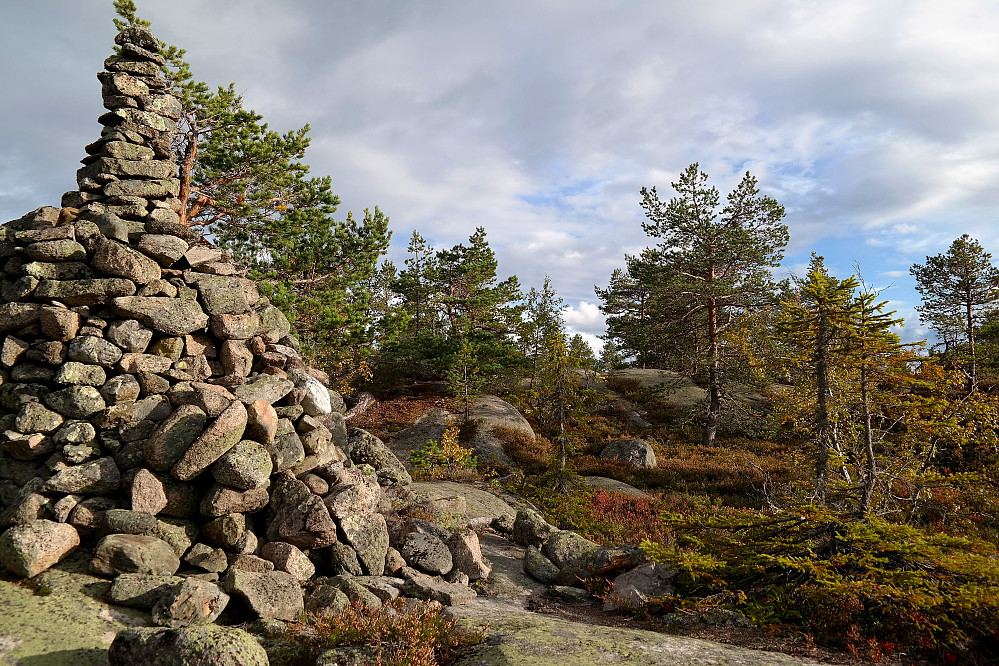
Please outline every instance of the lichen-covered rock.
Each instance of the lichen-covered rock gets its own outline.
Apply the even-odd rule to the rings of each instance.
[[[243,314],[227,314],[211,315],[209,322],[209,326],[213,335],[222,340],[238,339],[243,340],[251,338],[256,335],[260,327],[260,317],[254,310]]]
[[[187,404],[179,406],[163,421],[149,438],[143,448],[144,459],[151,468],[158,471],[166,471],[172,468],[202,433],[207,419],[205,412],[197,406]]]
[[[257,442],[249,440],[244,440],[239,442],[228,451],[216,462],[211,467],[212,474],[218,483],[242,490],[246,490],[263,487],[268,481],[273,470],[271,455],[263,445]]]
[[[67,467],[56,473],[45,482],[42,488],[44,492],[56,492],[70,494],[93,495],[102,495],[111,493],[120,487],[121,475],[113,458],[105,457],[93,461],[74,466]]]
[[[231,513],[211,520],[203,525],[203,533],[216,545],[226,548],[233,548],[247,527],[246,516],[242,513]]]
[[[161,272],[159,264],[140,252],[120,243],[98,236],[94,243],[94,251],[93,266],[99,271],[106,274],[126,278],[138,284],[145,284],[161,278]]]
[[[153,575],[173,576],[180,567],[180,560],[169,544],[162,540],[152,536],[124,534],[110,534],[100,541],[90,564],[92,572],[107,576],[113,576],[124,573],[137,573]]]
[[[271,541],[284,541],[303,549],[320,548],[331,545],[337,541],[337,528],[321,498],[313,495],[306,485],[294,477],[292,473],[286,471],[277,476],[272,490],[268,516],[267,539]]]
[[[337,478],[337,482],[323,500],[332,516],[341,519],[351,515],[366,515],[373,514],[383,493],[374,475],[365,474],[357,468],[343,469]]]
[[[54,382],[60,384],[87,385],[96,387],[101,386],[106,382],[107,378],[105,370],[101,366],[95,365],[90,365],[71,361],[60,366],[53,378]]]
[[[303,371],[293,371],[291,375],[297,386],[306,390],[301,404],[306,414],[312,416],[320,416],[332,413],[333,409],[329,391],[320,381]]]
[[[140,664],[147,666],[268,666],[269,662],[265,650],[249,633],[239,629],[207,624],[176,629],[166,628],[129,628],[119,632],[112,643],[108,653],[108,666],[133,666]]]
[[[199,293],[205,312],[209,315],[234,314],[242,314],[250,309],[239,278],[204,274],[197,274],[196,287]]]
[[[246,377],[250,374],[254,360],[254,356],[244,340],[224,340],[221,346],[220,357],[224,374],[228,377]]]
[[[290,380],[266,374],[261,374],[244,384],[233,389],[232,394],[247,405],[260,400],[272,405],[290,393],[295,387],[294,383]]]
[[[538,581],[547,584],[554,584],[558,582],[560,570],[533,545],[529,545],[526,550],[524,557],[524,571],[533,578]]]
[[[359,560],[368,574],[372,576],[381,576],[384,572],[386,554],[389,547],[389,535],[384,517],[380,514],[375,513],[370,515],[356,514],[344,517],[339,520],[340,527],[347,541],[357,554]]]
[[[80,537],[75,528],[69,524],[40,519],[12,527],[0,535],[0,564],[13,574],[23,577],[33,577],[46,570],[63,559],[80,544]]]
[[[234,569],[230,569],[222,581],[222,587],[228,594],[241,600],[255,613],[261,618],[271,618],[289,621],[295,620],[304,610],[304,595],[297,579],[292,575],[283,571],[274,571],[263,573],[258,573]]]
[[[406,485],[412,482],[411,477],[403,464],[387,446],[377,437],[361,429],[354,429],[349,433],[346,445],[346,453],[355,464],[367,464],[374,468],[379,474],[379,478],[385,485],[386,476],[384,472],[389,472],[393,478],[398,480],[398,485]]]
[[[125,351],[133,353],[143,353],[151,342],[154,333],[135,319],[127,319],[111,323],[108,328],[106,334],[106,338]]]
[[[246,409],[241,402],[233,402],[191,445],[181,458],[171,469],[171,475],[180,480],[190,480],[209,467],[241,439],[246,426],[247,414]]]
[[[203,516],[216,517],[231,513],[244,512],[254,512],[268,505],[270,497],[267,487],[249,489],[242,491],[215,483],[204,496],[200,504],[200,511]]]
[[[31,243],[25,248],[25,252],[31,260],[46,262],[81,261],[86,259],[86,249],[74,240],[63,239],[57,240],[42,241]]]
[[[291,330],[290,325],[285,315],[276,307],[272,305],[268,305],[260,310],[258,310],[261,324],[256,334],[261,335],[266,341],[276,343],[288,336]]]
[[[275,471],[281,472],[292,469],[305,460],[306,452],[302,440],[296,432],[289,432],[277,437],[270,443],[265,446],[270,455]]]
[[[650,562],[641,565],[627,572],[616,577],[613,582],[613,592],[610,598],[611,603],[618,608],[639,608],[651,599],[672,595],[673,591],[672,581],[676,576],[678,571],[660,563]]]
[[[38,433],[49,434],[56,430],[64,421],[63,417],[57,413],[47,409],[39,403],[30,402],[23,404],[14,421],[14,429],[22,433]]]
[[[304,606],[306,611],[321,618],[330,618],[337,615],[351,605],[350,601],[345,593],[337,587],[330,585],[317,585],[308,595],[305,599]]]
[[[122,573],[115,578],[108,590],[107,601],[111,603],[140,609],[148,611],[156,604],[166,591],[176,584],[182,583],[184,579],[180,577],[132,573]]]
[[[466,529],[453,533],[447,542],[452,555],[454,570],[462,572],[472,581],[486,578],[490,575],[492,568],[482,554],[478,536],[473,530]]]
[[[195,578],[189,578],[168,588],[151,610],[151,616],[155,625],[176,628],[212,623],[217,619],[229,602],[229,596],[213,583]]]
[[[333,544],[329,547],[330,553],[330,563],[333,573],[357,576],[364,575],[365,572],[358,558],[356,551],[346,543],[338,542]]]
[[[214,548],[202,543],[196,543],[190,549],[183,558],[184,562],[209,572],[220,573],[224,571],[228,568],[228,559],[224,550],[220,547]]]
[[[89,306],[99,304],[104,304],[118,297],[128,297],[136,292],[136,285],[132,281],[122,278],[95,278],[75,280],[42,280],[33,295],[39,299],[60,301],[68,306]],[[21,328],[25,324],[11,327],[12,328]],[[0,321],[3,321],[2,317],[4,313],[0,312]],[[26,315],[21,313],[22,318]]]
[[[208,317],[197,302],[178,298],[127,296],[112,299],[112,306],[119,315],[137,320],[156,331],[172,335],[185,335],[204,328],[208,323]]]
[[[132,403],[137,400],[141,392],[141,387],[139,382],[134,375],[123,374],[115,376],[108,380],[99,390],[106,403],[110,405],[116,405],[124,403]]]
[[[106,408],[106,404],[98,389],[91,386],[83,386],[71,385],[61,390],[48,393],[44,396],[44,402],[48,407],[66,417],[73,419],[86,419]]]
[[[539,547],[545,543],[549,536],[555,532],[557,528],[549,524],[540,513],[528,509],[522,509],[517,512],[513,527],[513,541],[518,544],[526,546],[534,546]]]
[[[274,564],[275,570],[287,572],[293,576],[299,581],[305,581],[312,577],[316,571],[315,566],[304,552],[293,545],[285,542],[274,541],[266,544],[261,548],[260,556]]]
[[[407,562],[412,566],[432,575],[443,575],[451,571],[453,567],[453,558],[445,542],[431,534],[419,532],[411,532],[406,534],[402,541],[397,547]]]
[[[189,404],[197,406],[212,418],[219,416],[231,403],[235,398],[228,390],[223,387],[196,381],[191,382],[181,381],[170,388],[167,395],[173,405],[179,405]]]
[[[427,575],[410,567],[404,567],[401,571],[401,575],[406,579],[402,589],[403,593],[416,598],[433,600],[446,606],[455,606],[467,604],[476,597],[476,593],[467,586],[448,582],[441,579]]]
[[[168,506],[168,499],[163,484],[153,473],[146,469],[140,469],[134,476],[131,483],[130,492],[131,506],[133,511],[142,512],[155,515]]]
[[[124,509],[109,509],[103,514],[101,522],[103,532],[121,534],[150,534],[157,528],[157,520],[152,514]]]
[[[40,317],[43,310],[43,306],[33,303],[18,303],[5,303],[0,306],[0,332],[11,331],[15,331],[36,322]],[[46,282],[42,280],[42,285]]]
[[[563,568],[577,563],[599,549],[599,545],[569,530],[558,530],[550,535],[541,549],[542,553],[558,567]]]
[[[156,260],[162,267],[170,267],[180,259],[189,248],[188,243],[175,235],[165,234],[145,234],[140,237],[138,244],[139,250]]]
[[[75,337],[80,327],[80,317],[78,313],[65,309],[51,307],[42,310],[39,320],[43,334],[56,341],[69,341]]]

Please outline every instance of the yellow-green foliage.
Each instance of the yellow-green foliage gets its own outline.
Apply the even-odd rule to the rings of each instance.
[[[750,512],[713,518],[703,515],[666,514],[663,518],[677,532],[674,544],[644,543],[643,550],[653,559],[669,564],[687,574],[676,578],[677,597],[659,601],[670,610],[683,602],[728,595],[737,609],[765,626],[780,626],[801,631],[821,643],[846,647],[871,657],[887,653],[906,652],[949,661],[993,659],[994,639],[999,631],[999,562],[996,547],[985,542],[940,534],[875,518],[863,521],[806,506],[795,513],[770,516]]]
[[[419,479],[442,479],[453,480],[476,478],[477,461],[471,449],[462,447],[459,443],[459,428],[453,425],[445,430],[440,441],[431,440],[418,450],[411,453],[409,459],[414,469],[414,476]]]

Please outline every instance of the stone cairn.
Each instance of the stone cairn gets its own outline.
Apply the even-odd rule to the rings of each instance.
[[[92,549],[91,571],[114,579],[108,601],[150,610],[155,624],[171,627],[214,622],[233,596],[242,609],[235,616],[293,620],[305,609],[322,615],[358,601],[372,607],[402,594],[454,605],[475,597],[467,582],[490,574],[473,530],[447,531],[429,522],[392,515],[383,487],[408,485],[411,477],[382,441],[360,429],[347,433],[341,396],[328,389],[329,377],[303,363],[287,319],[224,254],[179,221],[179,182],[171,149],[182,108],[160,75],[159,42],[148,29],[131,27],[116,36],[119,48],[99,75],[105,108],[101,138],[87,147],[76,190],[63,196],[62,208],[42,207],[1,227],[0,392],[0,564],[16,576],[32,577],[52,566],[84,542]]]

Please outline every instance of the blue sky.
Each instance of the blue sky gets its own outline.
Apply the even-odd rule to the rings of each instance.
[[[543,0],[528,1],[281,0],[136,0],[160,38],[186,48],[196,76],[216,85],[235,81],[248,106],[260,111],[276,130],[313,125],[309,162],[316,174],[331,174],[345,212],[377,205],[390,216],[395,235],[391,258],[400,263],[413,228],[440,248],[459,242],[484,225],[504,275],[516,273],[525,286],[540,285],[547,273],[571,307],[566,318],[575,329],[594,336],[603,330],[592,285],[603,285],[627,253],[637,253],[648,241],[641,230],[640,187],[655,185],[663,197],[683,167],[696,160],[724,194],[750,169],[763,190],[787,206],[791,237],[786,268],[799,271],[814,250],[844,277],[858,261],[866,279],[877,286],[896,285],[884,294],[908,321],[904,339],[925,337],[912,308],[918,303],[907,268],[966,232],[999,253],[999,113],[999,6],[986,1],[820,0],[637,1]],[[0,109],[0,219],[12,219],[40,205],[54,203],[70,188],[84,146],[99,135],[100,87],[94,75],[110,52],[113,34],[111,0],[35,0],[6,7],[0,31],[5,102]]]

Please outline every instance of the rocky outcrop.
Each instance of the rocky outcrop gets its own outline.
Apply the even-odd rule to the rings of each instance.
[[[507,428],[519,433],[531,441],[535,440],[535,433],[525,418],[514,406],[495,396],[485,396],[474,403],[469,413],[469,419],[474,428],[474,434],[469,444],[480,461],[492,461],[508,466],[512,466],[512,461],[504,452],[502,439],[493,431],[497,427]]]

